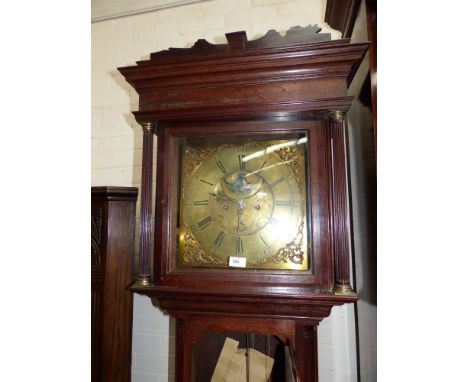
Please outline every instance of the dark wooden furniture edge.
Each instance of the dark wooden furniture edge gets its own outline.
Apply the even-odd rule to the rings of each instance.
[[[133,259],[135,228],[135,211],[138,189],[134,187],[119,187],[104,186],[100,187],[91,187],[91,333],[91,378],[92,382],[113,381],[131,381],[131,356],[133,295],[128,289],[128,285],[132,282],[133,276],[132,267]]]
[[[368,38],[370,41],[369,58],[371,90],[374,137],[375,155],[377,159],[377,0],[366,0],[367,27],[368,29]]]
[[[96,186],[91,188],[91,194],[93,198],[96,198],[109,201],[116,200],[133,200],[137,197],[138,193],[138,188],[134,187],[107,186]]]
[[[359,9],[360,4],[360,0],[328,0],[326,4],[325,22],[328,23],[329,26],[342,32],[342,38],[350,38],[352,34]]]

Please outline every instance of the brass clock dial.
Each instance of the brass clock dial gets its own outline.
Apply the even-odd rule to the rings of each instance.
[[[179,264],[183,266],[228,267],[232,258],[240,258],[247,268],[257,268],[303,270],[308,269],[309,263],[307,252],[305,187],[305,153],[303,140],[283,140],[244,143],[208,144],[185,144],[182,150],[182,166],[179,250]]]

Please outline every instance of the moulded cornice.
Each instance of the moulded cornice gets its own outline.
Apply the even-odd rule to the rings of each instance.
[[[329,35],[319,35],[320,28],[310,26],[305,28],[293,27],[284,37],[272,30],[258,40],[248,41],[245,32],[226,33],[228,44],[215,45],[200,39],[192,48],[172,49],[151,54],[150,60],[140,61],[136,65],[118,69],[139,94],[139,110],[134,113],[139,122],[197,118],[234,118],[241,117],[254,119],[260,116],[283,118],[287,113],[318,112],[333,109],[347,110],[352,100],[347,95],[347,88],[368,47],[367,43],[353,44],[347,39],[329,41]]]
[[[206,314],[210,312],[218,314],[235,314],[244,316],[284,318],[314,320],[319,321],[329,315],[333,306],[340,305],[358,300],[357,296],[339,296],[331,294],[321,294],[313,293],[294,296],[290,293],[286,296],[263,294],[260,299],[257,292],[253,294],[239,292],[235,294],[227,292],[223,293],[205,293],[188,289],[153,286],[145,288],[131,287],[134,292],[144,294],[158,299],[162,308],[168,311],[173,315],[182,314]]]
[[[312,78],[322,76],[339,75],[346,76],[349,82],[353,79],[349,77],[354,74],[350,67],[357,61],[361,61],[369,45],[368,43],[350,44],[348,39],[331,41],[298,46],[279,48],[262,49],[247,51],[225,53],[221,55],[206,55],[190,57],[189,62],[185,56],[166,59],[157,59],[139,62],[138,65],[120,68],[118,69],[137,91],[150,87],[154,89],[163,88],[169,84],[182,86],[197,83],[207,85],[211,83],[218,83],[220,74],[231,77],[234,82],[240,78],[246,79],[251,78],[258,79],[259,74],[271,78],[271,74],[276,72],[276,76],[290,79],[297,75],[308,75]],[[156,80],[153,84],[148,85],[148,80]],[[297,73],[292,72],[292,68],[296,68]]]

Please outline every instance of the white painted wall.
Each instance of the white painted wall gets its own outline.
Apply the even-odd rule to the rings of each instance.
[[[137,109],[138,99],[136,92],[126,83],[116,68],[122,66],[133,65],[136,61],[149,58],[149,53],[173,47],[190,47],[198,38],[204,38],[213,43],[224,43],[226,32],[245,30],[249,39],[260,38],[271,28],[283,33],[292,26],[320,25],[326,30],[321,21],[325,12],[325,0],[212,0],[205,2],[99,22],[92,24],[92,186],[103,185],[140,186],[142,137],[141,129],[130,112]],[[173,377],[174,341],[174,323],[145,297],[135,295],[134,308],[132,382],[161,382],[171,381]],[[356,382],[356,364],[353,305],[333,308],[332,315],[320,324],[318,333],[319,349],[319,372],[321,382]],[[139,203],[137,209],[137,220],[139,211]]]
[[[102,21],[122,17],[150,12],[162,9],[194,3],[205,1],[210,1],[208,0],[140,0],[136,1],[132,0],[91,0],[91,18],[92,22]]]

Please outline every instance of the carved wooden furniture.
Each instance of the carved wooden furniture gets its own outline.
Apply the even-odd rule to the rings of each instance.
[[[317,381],[317,324],[331,313],[331,307],[358,300],[350,284],[350,247],[345,113],[353,99],[347,95],[347,88],[369,44],[351,44],[348,39],[332,41],[316,27],[293,28],[283,37],[273,30],[258,40],[248,41],[245,32],[228,33],[226,45],[213,45],[201,39],[190,49],[172,49],[151,54],[150,59],[119,70],[139,94],[139,110],[133,113],[144,130],[140,261],[139,276],[132,288],[135,292],[158,298],[161,307],[176,319],[176,380],[186,382],[193,376],[192,351],[207,333],[241,332],[275,336],[290,347],[298,381]],[[298,207],[305,217],[296,237],[274,253],[269,252],[271,236],[264,243],[266,256],[256,253],[261,235],[275,225],[271,216],[285,206],[293,211]],[[152,163],[152,137],[157,134],[157,167],[153,275],[150,271],[150,243]],[[275,180],[263,174],[264,165],[256,164],[256,170],[246,161],[268,153],[275,156],[275,166],[282,166],[284,176]],[[280,181],[295,190],[287,200],[277,200],[277,185]],[[206,196],[191,200],[188,195],[198,195],[190,187],[198,182]],[[203,210],[208,216],[191,225],[183,222]],[[269,199],[257,202],[261,197],[256,184]],[[238,165],[232,153],[232,148],[239,150]],[[255,236],[257,245],[246,245]],[[244,268],[233,267],[239,263],[248,265]],[[306,168],[292,164],[306,162]],[[273,140],[274,144],[265,147],[267,140]],[[257,144],[261,147],[257,152],[251,148]],[[305,183],[299,174],[305,170]],[[287,154],[280,152],[286,143]],[[280,224],[287,221],[279,215]]]
[[[92,318],[91,322],[92,334],[92,382],[129,382],[131,377],[131,350],[132,328],[133,297],[128,288],[132,284],[133,275],[132,267],[134,256],[135,211],[138,189],[130,187],[91,187],[91,194],[91,284]]]

